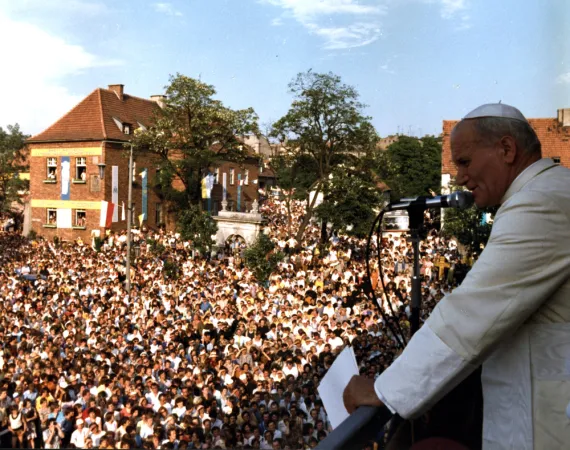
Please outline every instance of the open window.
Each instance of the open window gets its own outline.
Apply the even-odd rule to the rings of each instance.
[[[49,157],[48,159],[47,157],[47,167],[46,180],[52,181],[54,182],[56,181],[57,171],[57,158],[53,157]]]
[[[81,181],[86,181],[87,175],[86,157],[77,157],[76,160],[76,175],[75,179]]]
[[[75,220],[74,227],[81,228],[85,228],[86,226],[86,211],[84,210],[76,210],[75,213]]]
[[[49,208],[48,208],[46,212],[46,225],[56,227],[57,225],[57,209]]]

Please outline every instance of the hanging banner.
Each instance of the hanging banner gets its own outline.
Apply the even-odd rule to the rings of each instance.
[[[110,228],[112,224],[112,219],[114,214],[114,210],[116,209],[114,204],[106,201],[101,201],[100,223],[100,227]]]
[[[223,174],[223,200],[226,201],[227,193],[227,174],[225,171]]]
[[[118,206],[119,200],[118,195],[119,183],[119,166],[112,166],[112,203],[117,204]],[[118,222],[118,208],[115,208],[112,217],[112,222]]]
[[[138,216],[139,222],[139,226],[142,227],[142,223],[145,219],[147,214],[143,213]]]
[[[72,228],[72,209],[63,209],[59,208],[58,210],[57,208],[57,228],[68,229]]]
[[[142,214],[144,218],[148,217],[147,211],[148,197],[148,187],[147,183],[148,177],[148,169],[144,168],[141,173],[142,183]],[[142,227],[142,222],[141,225]]]
[[[60,200],[69,200],[70,198],[70,156],[61,156],[61,193]]]
[[[210,190],[209,192],[208,187],[207,176],[201,180],[201,193],[202,199],[208,199],[210,195]]]
[[[121,221],[125,221],[126,219],[125,204],[123,200],[122,205],[122,210]]]
[[[241,174],[238,174],[238,178],[237,195],[237,207],[236,209],[239,213],[241,210],[241,187],[242,185]]]

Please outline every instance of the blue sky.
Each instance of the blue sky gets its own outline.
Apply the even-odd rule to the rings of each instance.
[[[122,82],[127,93],[143,97],[162,93],[170,75],[179,72],[214,85],[222,102],[233,108],[254,107],[263,126],[285,114],[292,100],[286,85],[299,71],[333,72],[358,89],[377,130],[383,136],[399,132],[420,135],[441,133],[442,119],[457,119],[482,103],[500,101],[517,106],[528,117],[555,117],[557,108],[570,107],[570,2],[566,0],[523,1],[519,0],[181,0],[162,1],[54,0],[0,0],[0,39],[4,64],[0,74],[1,98],[0,125],[18,122],[26,133],[37,133],[51,124],[95,88]]]

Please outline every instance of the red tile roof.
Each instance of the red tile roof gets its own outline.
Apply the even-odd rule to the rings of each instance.
[[[570,167],[570,127],[562,126],[558,120],[554,118],[529,118],[528,120],[532,127],[535,131],[541,143],[543,157],[559,157],[563,166]],[[456,176],[456,169],[452,161],[451,155],[450,136],[452,129],[459,121],[457,120],[444,120],[443,125],[442,171],[442,175],[446,173]]]
[[[115,122],[113,117],[124,123],[131,125],[131,132],[139,127],[138,123],[148,127],[152,121],[153,115],[159,106],[153,101],[124,94],[122,101],[113,90],[97,88],[60,119],[44,131],[28,139],[29,143],[49,141],[53,142],[103,140],[112,140],[125,141],[129,140],[129,135],[125,135]]]

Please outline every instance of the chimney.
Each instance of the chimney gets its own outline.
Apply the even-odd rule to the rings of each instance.
[[[570,127],[570,108],[565,108],[563,109],[559,109],[558,112],[558,121],[562,127]]]
[[[162,109],[165,107],[165,99],[167,98],[166,95],[153,95],[149,98],[153,101]]]
[[[108,89],[114,92],[116,92],[115,93],[119,99],[119,100],[123,101],[124,84],[111,84],[109,86],[108,84]]]

